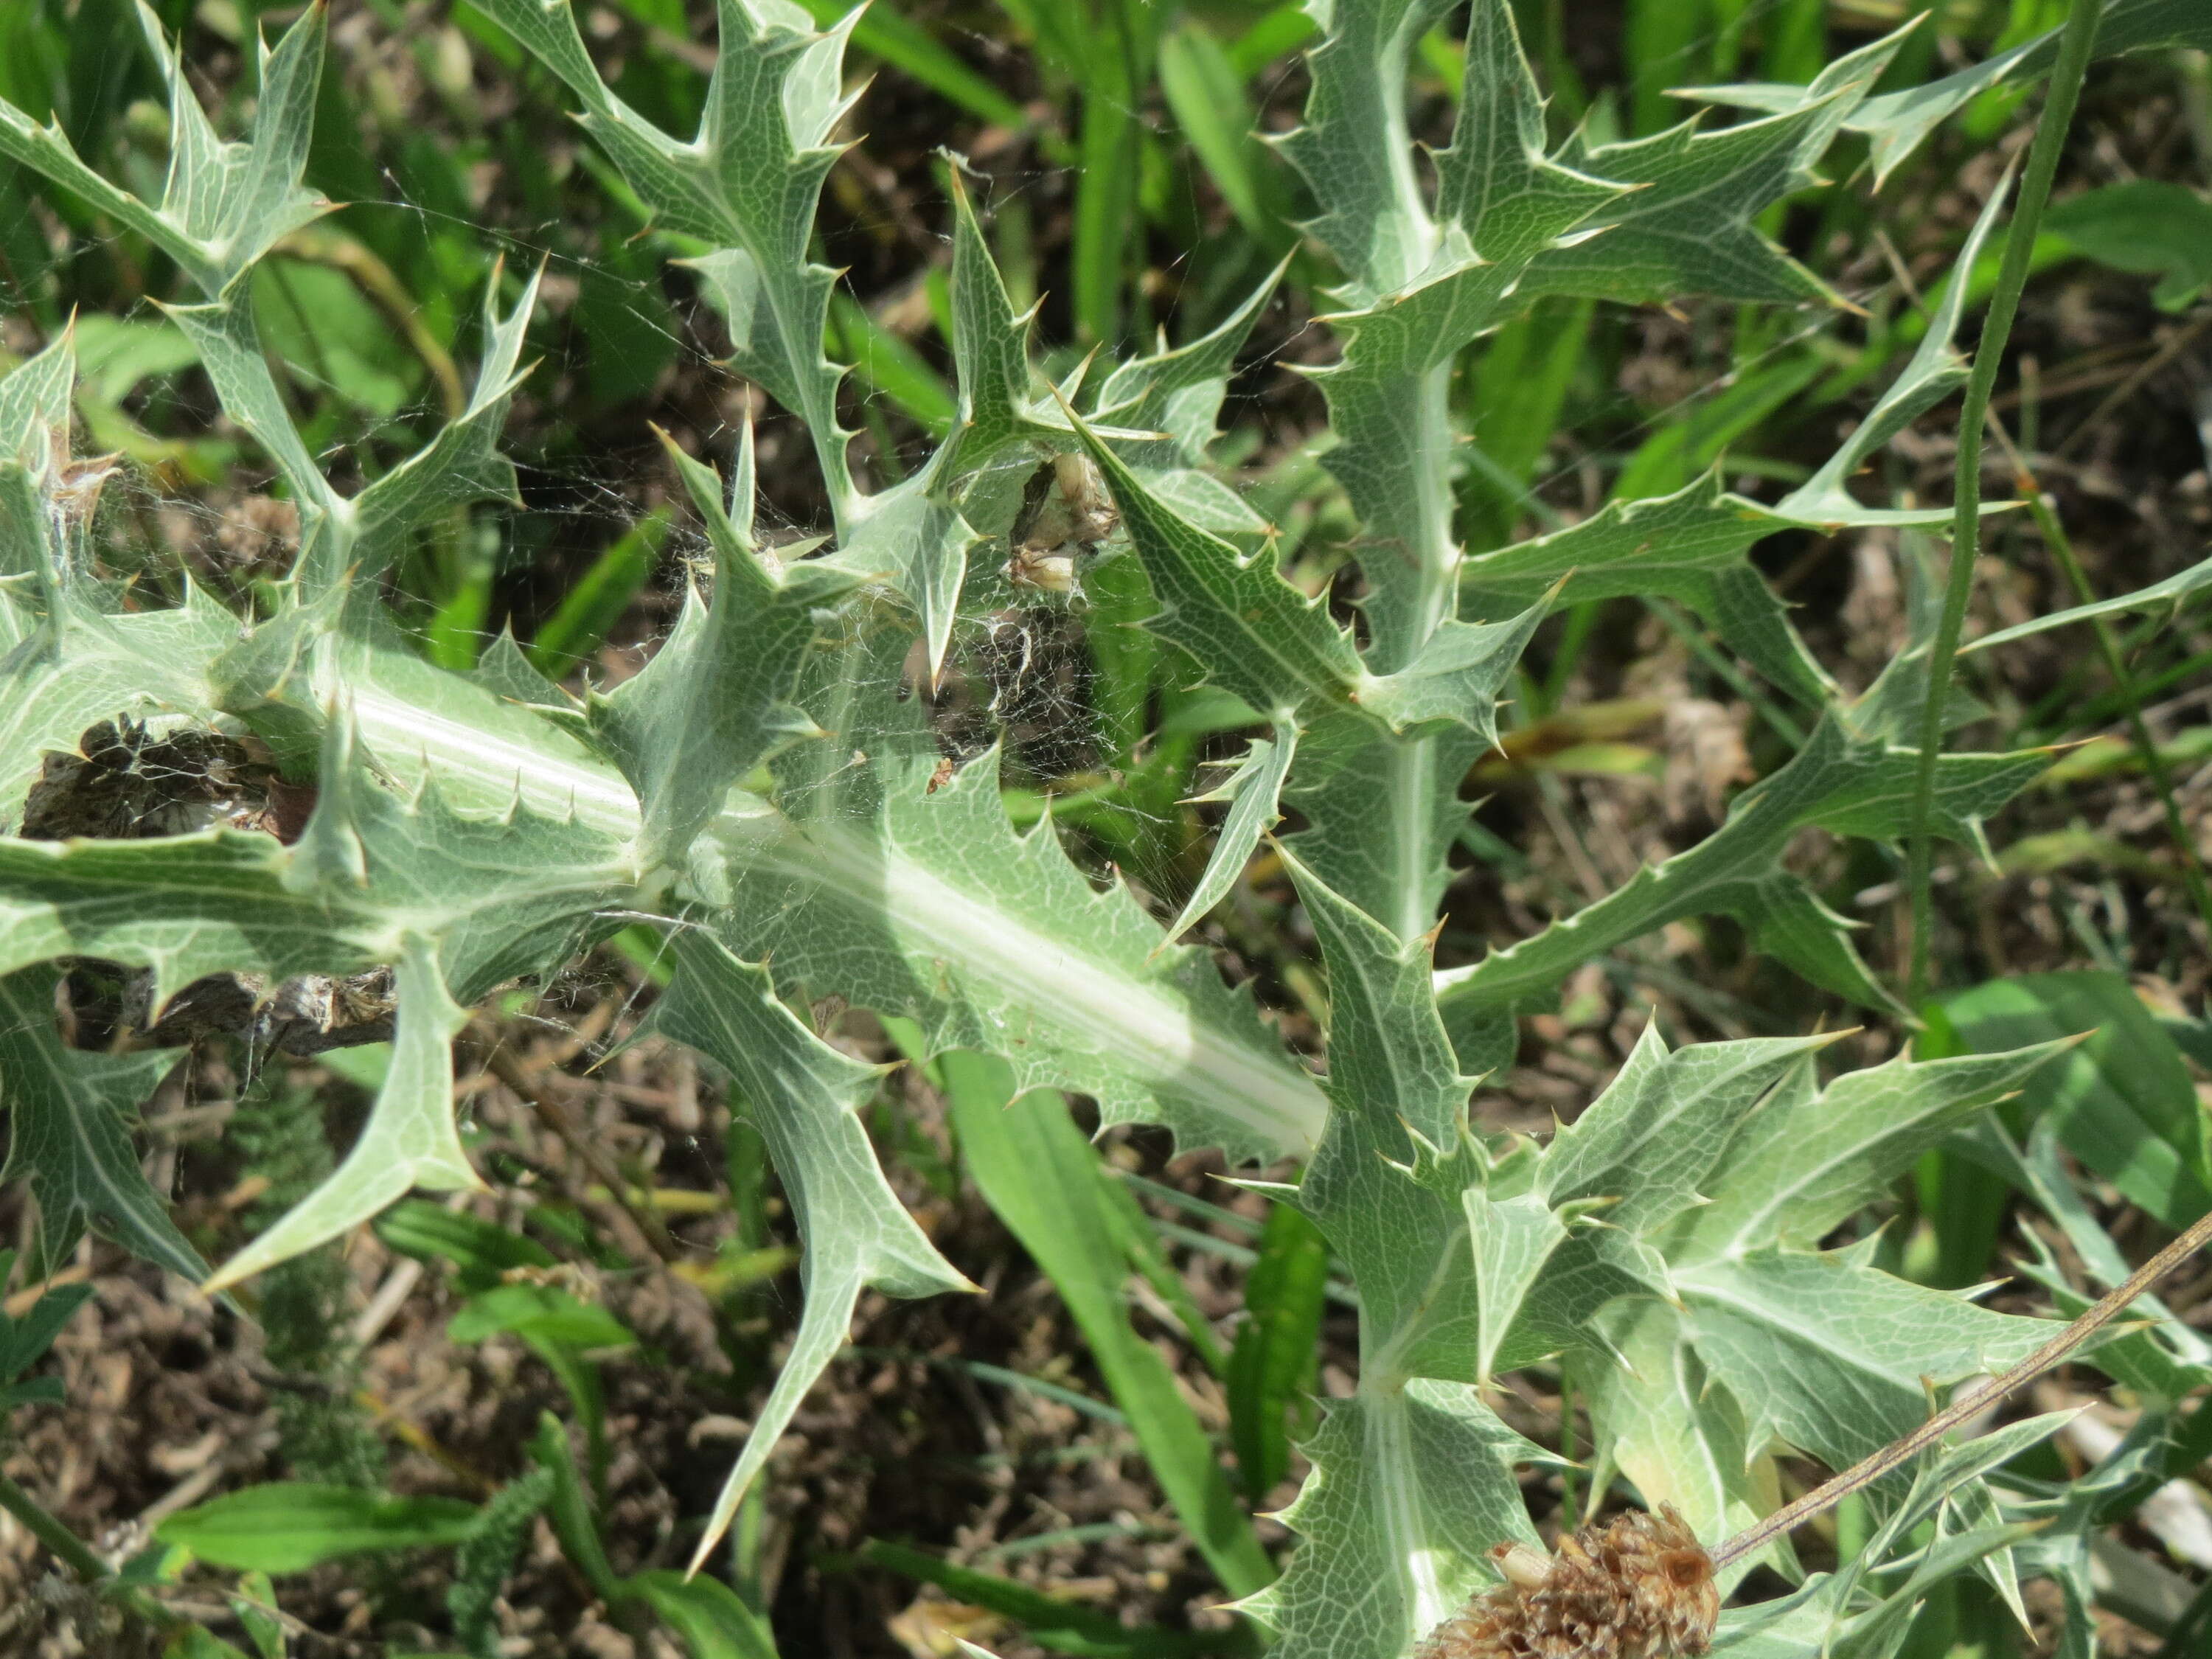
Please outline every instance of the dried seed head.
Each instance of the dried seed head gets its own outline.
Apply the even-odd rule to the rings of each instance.
[[[1717,1618],[1720,1598],[1711,1561],[1679,1513],[1663,1504],[1656,1513],[1631,1513],[1561,1539],[1557,1555],[1547,1559],[1524,1545],[1500,1545],[1492,1553],[1508,1582],[1474,1600],[1466,1609],[1431,1632],[1419,1649],[1419,1659],[1691,1659],[1707,1651]]]

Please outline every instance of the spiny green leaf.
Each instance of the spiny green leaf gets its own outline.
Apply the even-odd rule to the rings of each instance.
[[[1920,1062],[1900,1058],[1838,1078],[1820,1090],[1808,1071],[1792,1077],[1762,1112],[1730,1142],[1706,1194],[1712,1201],[1684,1218],[1682,1233],[1669,1248],[1691,1258],[1724,1255],[1771,1247],[1808,1247],[1881,1194],[1923,1152],[2018,1088],[2022,1079],[2063,1050],[2065,1043],[2046,1043],[2012,1053]]]
[[[1322,15],[1325,38],[1306,55],[1311,85],[1301,127],[1274,141],[1310,185],[1322,210],[1305,227],[1370,295],[1401,287],[1430,261],[1435,234],[1415,170],[1401,92],[1411,52],[1423,33],[1450,10],[1457,0],[1332,0]]]
[[[1352,699],[1362,678],[1358,652],[1317,600],[1308,599],[1282,578],[1267,551],[1248,557],[1221,538],[1194,526],[1156,499],[1089,426],[1075,418],[1076,433],[1108,484],[1162,608],[1145,622],[1149,630],[1183,649],[1209,679],[1270,716],[1291,714],[1312,704],[1344,703]]]
[[[1770,680],[1811,704],[1831,699],[1833,684],[1799,639],[1783,605],[1745,556],[1755,543],[1792,525],[1774,510],[1726,490],[1717,469],[1671,495],[1611,501],[1592,516],[1566,529],[1469,557],[1459,568],[1464,592],[1497,604],[1530,600],[1561,583],[1560,603],[1573,604],[1607,598],[1656,595],[1675,599],[1709,621],[1723,639]]]
[[[1496,623],[1470,623],[1448,620],[1438,624],[1411,663],[1394,674],[1369,679],[1359,690],[1359,703],[1397,732],[1437,721],[1449,721],[1470,730],[1486,750],[1496,747],[1496,705],[1533,633],[1551,608],[1552,593],[1547,593],[1516,617]]]
[[[1928,321],[1927,329],[1908,364],[1844,443],[1812,477],[1775,506],[1778,514],[1814,523],[1844,524],[1938,522],[1948,511],[1875,511],[1861,507],[1843,487],[1875,451],[1963,385],[1969,373],[1966,362],[1952,343],[1964,307],[1969,279],[2008,191],[2009,176],[1993,193],[1961,246],[1948,285]]]
[[[2212,559],[2207,559],[2160,581],[2129,593],[2046,614],[1985,635],[1960,647],[1966,653],[2009,643],[2056,629],[2113,615],[2175,609],[2191,595],[2212,585]]]
[[[578,945],[597,910],[627,888],[633,871],[614,842],[577,823],[545,818],[520,806],[497,820],[460,816],[432,791],[407,804],[335,757],[307,833],[289,849],[268,836],[221,829],[197,835],[134,841],[28,842],[0,837],[0,971],[63,955],[83,955],[154,969],[155,1010],[181,986],[206,974],[235,969],[278,980],[301,973],[345,974],[399,959],[408,937],[436,940],[446,980],[471,1001],[514,974],[546,969]],[[342,731],[329,745],[332,757],[350,754]]]
[[[470,1017],[448,994],[435,949],[425,937],[410,933],[401,942],[395,985],[397,1015],[391,1063],[361,1135],[343,1163],[317,1188],[222,1266],[203,1287],[210,1291],[227,1287],[365,1223],[410,1190],[448,1191],[484,1188],[461,1145],[455,1120],[451,1042]]]
[[[527,371],[517,368],[543,269],[525,282],[521,294],[503,318],[498,312],[500,270],[495,265],[485,295],[484,354],[467,405],[424,447],[379,477],[356,497],[351,572],[304,573],[327,583],[345,574],[356,580],[374,580],[398,560],[411,532],[441,512],[490,499],[520,505],[513,465],[496,451],[512,396]]]
[[[1304,1537],[1279,1583],[1239,1605],[1279,1633],[1286,1653],[1341,1659],[1401,1659],[1420,1637],[1498,1580],[1487,1556],[1493,1544],[1536,1541],[1515,1474],[1518,1465],[1553,1461],[1550,1454],[1507,1427],[1469,1385],[1414,1379],[1389,1391],[1363,1389],[1352,1399],[1330,1402],[1320,1431],[1304,1449],[1314,1468],[1297,1501],[1280,1517]]]
[[[1404,938],[1420,936],[1432,926],[1442,895],[1451,877],[1448,859],[1473,810],[1458,794],[1456,784],[1491,747],[1490,741],[1463,726],[1448,726],[1435,735],[1400,738],[1358,715],[1328,714],[1311,724],[1302,738],[1299,766],[1285,793],[1307,820],[1307,827],[1287,841],[1328,886]]]
[[[2053,27],[1975,65],[1927,84],[1867,99],[1845,119],[1848,129],[1869,136],[1876,185],[1881,185],[1941,123],[1986,90],[2010,81],[2027,82],[2047,73],[2057,55],[2060,28]],[[2212,50],[2212,21],[2195,0],[2106,0],[2094,47],[2099,58],[2174,46]],[[1680,95],[1765,111],[1792,111],[1807,97],[1808,88],[1791,84],[1753,83],[1688,88]]]
[[[1169,939],[1177,939],[1231,890],[1261,839],[1280,817],[1280,793],[1296,751],[1299,727],[1287,718],[1275,722],[1273,738],[1254,738],[1232,774],[1217,788],[1194,800],[1229,802],[1230,809],[1220,827],[1203,874],[1167,932]]]
[[[666,229],[707,240],[714,251],[690,262],[732,334],[732,365],[804,419],[812,438],[842,532],[859,504],[846,456],[850,434],[836,422],[836,395],[842,372],[823,356],[823,342],[835,274],[808,258],[818,191],[842,149],[827,141],[849,105],[839,84],[842,49],[861,12],[858,8],[823,33],[803,10],[781,0],[718,0],[718,53],[697,134],[688,143],[663,131],[608,88],[584,46],[568,0],[486,0],[482,9],[564,81],[584,106],[580,121]]]
[[[1048,824],[1018,837],[1000,800],[995,751],[939,781],[935,748],[902,753],[892,733],[866,735],[867,768],[843,767],[846,800],[817,787],[789,791],[808,815],[798,823],[766,813],[748,821],[719,820],[710,838],[725,865],[703,890],[724,914],[742,951],[769,957],[781,982],[817,994],[831,985],[855,1003],[919,1021],[933,1052],[962,1048],[1000,1054],[1015,1065],[1021,1085],[1080,1088],[1098,1100],[1103,1122],[1164,1122],[1187,1145],[1222,1145],[1237,1160],[1310,1146],[1321,1132],[1322,1097],[1201,952],[1171,947],[1122,888],[1096,891],[1063,854]],[[834,728],[836,713],[817,702],[812,711]]]
[[[1888,1003],[1848,940],[1853,925],[1823,906],[1802,878],[1783,868],[1780,857],[1795,831],[1808,824],[1863,838],[1894,839],[1906,830],[1916,754],[1878,739],[1856,737],[1832,713],[1795,759],[1737,799],[1720,830],[1542,933],[1439,976],[1440,997],[1456,1034],[1473,1042],[1480,1027],[1548,995],[1572,969],[1679,916],[1719,913],[1736,915],[1752,931],[1753,946],[1828,988],[1872,1007]],[[1982,820],[2027,786],[2049,763],[2045,754],[2032,751],[2014,755],[1948,755],[1939,760],[1935,833],[1978,846]]]
[[[844,1341],[854,1304],[866,1286],[909,1297],[972,1288],[935,1250],[889,1188],[857,1115],[881,1073],[823,1043],[778,1000],[769,975],[696,927],[685,927],[670,937],[677,977],[652,1011],[653,1029],[696,1048],[726,1071],[763,1138],[797,1214],[803,1244],[804,1312],[790,1353],[712,1512],[692,1566],[711,1552],[807,1392]]]
[[[1166,1122],[1188,1145],[1224,1145],[1249,1158],[1310,1147],[1322,1128],[1322,1097],[1202,952],[1161,947],[1160,930],[1125,891],[1096,892],[1048,832],[1016,836],[997,793],[995,758],[938,781],[939,751],[917,712],[896,690],[908,637],[890,628],[866,653],[828,650],[793,699],[837,739],[799,745],[775,763],[790,778],[775,804],[736,794],[696,843],[682,894],[708,904],[745,954],[769,958],[782,984],[919,1019],[933,1045],[1006,1054],[1025,1085],[1079,1089],[1098,1098],[1109,1122]],[[436,781],[438,799],[469,813],[566,818],[617,855],[641,831],[636,798],[626,781],[554,718],[430,665],[390,635],[350,645],[345,686],[365,746],[410,788]],[[294,702],[308,676],[289,651],[276,651],[255,672],[273,698],[255,713],[257,727],[272,734],[320,714]],[[629,878],[617,861],[610,902]],[[592,903],[587,879],[574,890],[580,906]]]
[[[643,818],[641,859],[646,866],[676,866],[699,829],[719,810],[730,788],[777,746],[817,729],[788,702],[821,625],[821,611],[856,585],[851,573],[813,561],[774,566],[750,544],[754,472],[750,426],[742,441],[729,497],[737,512],[726,507],[718,476],[669,444],[669,451],[715,548],[714,593],[710,606],[689,595],[674,633],[643,670],[606,695],[593,694],[586,708],[594,731],[636,787]]]
[[[332,210],[332,204],[301,185],[323,58],[326,12],[319,0],[293,25],[273,52],[256,36],[258,95],[251,137],[245,143],[219,141],[184,75],[180,46],[171,46],[154,11],[141,1],[139,20],[170,91],[170,157],[161,201],[150,206],[101,179],[79,159],[58,121],[42,129],[12,106],[0,100],[0,151],[51,179],[149,240],[177,262],[210,300],[224,295],[283,237]]]
[[[80,603],[73,593],[58,592],[37,609],[17,600],[0,584],[0,826],[15,826],[49,753],[73,754],[84,733],[104,720],[184,718],[205,725],[216,720],[218,701],[212,682],[216,661],[239,637],[236,620],[195,585],[186,585],[182,605],[165,610],[115,613]]]
[[[1520,43],[1514,11],[1504,0],[1477,0],[1468,13],[1465,70],[1452,143],[1436,155],[1439,214],[1462,226],[1478,256],[1495,264],[1534,257],[1625,194],[1632,186],[1576,172],[1545,155],[1544,104]]]
[[[33,1276],[44,1278],[64,1264],[89,1224],[132,1252],[197,1282],[207,1274],[206,1264],[177,1229],[142,1170],[126,1128],[176,1060],[177,1050],[155,1050],[119,1056],[72,1050],[63,1046],[54,1024],[58,973],[43,964],[0,976],[0,1101],[9,1110],[9,1151],[0,1181],[21,1180],[40,1205]]]
[[[1638,188],[1589,222],[1597,234],[1539,257],[1524,286],[1529,295],[1560,293],[1628,301],[1666,301],[1692,294],[1769,302],[1834,301],[1832,290],[1759,233],[1753,222],[1773,203],[1814,181],[1812,167],[1901,46],[1905,31],[1898,31],[1829,64],[1789,112],[1716,131],[1701,131],[1694,120],[1646,138],[1592,146],[1578,131],[1554,159],[1580,172]]]

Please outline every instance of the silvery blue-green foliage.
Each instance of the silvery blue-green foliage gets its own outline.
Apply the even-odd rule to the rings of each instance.
[[[1515,1465],[1542,1457],[1496,1416],[1486,1391],[1515,1366],[1559,1360],[1590,1407],[1596,1470],[1676,1504],[1711,1542],[1778,1503],[1778,1456],[1799,1450],[1840,1465],[1912,1425],[1925,1393],[1988,1372],[2046,1328],[1907,1283],[1820,1241],[2043,1054],[1895,1064],[1822,1083],[1819,1038],[1673,1050],[1654,1036],[1573,1127],[1540,1147],[1474,1133],[1474,1079],[1575,968],[1679,917],[1738,918],[1758,950],[1863,1006],[1887,1001],[1826,908],[1783,854],[1805,827],[1890,841],[1905,830],[1915,658],[1854,704],[1841,699],[1747,558],[1778,528],[1897,522],[1851,476],[1960,379],[1948,301],[1898,383],[1829,468],[1771,506],[1736,496],[1717,475],[1494,553],[1468,556],[1454,528],[1449,379],[1468,344],[1537,297],[1828,303],[1832,296],[1755,228],[1844,130],[1888,131],[1867,97],[1896,36],[1835,64],[1770,113],[1723,129],[1547,150],[1542,109],[1504,0],[1322,0],[1306,125],[1284,141],[1340,274],[1328,459],[1365,526],[1364,642],[1276,570],[1264,526],[1206,468],[1215,420],[1241,343],[1267,292],[1205,339],[1044,384],[956,174],[951,294],[957,421],[907,481],[872,495],[848,464],[824,353],[832,274],[807,257],[816,200],[848,106],[841,52],[850,21],[823,33],[789,0],[720,0],[720,53],[698,131],[656,129],[608,88],[562,0],[477,0],[573,90],[580,121],[660,224],[710,250],[690,261],[730,328],[732,367],[799,416],[810,431],[832,507],[831,544],[769,549],[755,538],[750,439],[727,461],[675,463],[712,547],[711,588],[635,678],[578,699],[538,675],[507,639],[469,674],[426,664],[388,614],[380,584],[432,516],[512,495],[497,441],[534,283],[503,276],[488,298],[477,390],[463,414],[417,454],[348,495],[307,451],[257,337],[245,279],[322,205],[301,187],[324,15],[319,5],[259,60],[263,90],[242,143],[218,142],[172,64],[173,160],[159,204],[92,174],[54,131],[0,106],[0,152],[78,192],[175,260],[200,301],[173,312],[228,411],[273,459],[302,514],[302,551],[264,614],[237,616],[187,584],[151,610],[100,574],[88,504],[97,481],[71,451],[66,337],[0,381],[0,824],[21,825],[33,787],[91,726],[124,720],[253,745],[313,814],[295,837],[222,824],[139,839],[0,837],[0,1098],[49,1261],[94,1226],[172,1269],[226,1285],[366,1220],[410,1188],[478,1185],[453,1116],[451,1041],[473,1003],[646,915],[661,920],[674,982],[653,1016],[660,1036],[696,1048],[730,1077],[733,1108],[758,1124],[805,1243],[805,1310],[795,1344],[708,1527],[703,1554],[842,1339],[856,1298],[965,1288],[902,1211],[857,1115],[877,1076],[816,1036],[792,1003],[833,995],[915,1023],[932,1048],[1003,1055],[1024,1086],[1093,1097],[1106,1123],[1166,1124],[1237,1159],[1304,1159],[1297,1184],[1275,1188],[1327,1235],[1362,1307],[1361,1376],[1310,1446],[1287,1571],[1250,1604],[1284,1652],[1394,1659],[1492,1577],[1491,1546],[1533,1534]],[[951,769],[916,697],[951,651],[964,591],[1015,595],[997,574],[1025,484],[1041,461],[1081,453],[1110,489],[1153,604],[1142,625],[1257,716],[1208,867],[1172,929],[1117,883],[1102,890],[1064,854],[1049,823],[1023,835],[1002,806],[994,752]],[[1811,739],[1705,842],[1532,939],[1437,975],[1428,942],[1464,823],[1457,785],[1495,742],[1497,699],[1549,605],[1608,596],[1680,601],[1782,692],[1820,712]],[[268,998],[302,978],[391,969],[396,1002],[391,1070],[358,1143],[326,1183],[211,1277],[147,1188],[127,1127],[170,1056],[67,1048],[50,1021],[58,963],[119,963],[155,1012],[207,975],[235,973]],[[1975,1565],[2014,1582],[2011,1527],[1971,1449],[1878,1496],[1881,1547],[1782,1604],[1729,1616],[1741,1653],[1883,1652],[1932,1583]],[[1229,890],[1286,803],[1308,823],[1287,852],[1332,992],[1325,1083],[1286,1052],[1204,953],[1171,941]],[[1408,52],[1431,26],[1463,15],[1468,58],[1458,131],[1435,159],[1433,193],[1416,165],[1404,96]],[[1937,830],[1975,844],[2042,755],[1946,755],[1938,769]],[[1892,1544],[1936,1520],[1937,1544],[1886,1574]]]

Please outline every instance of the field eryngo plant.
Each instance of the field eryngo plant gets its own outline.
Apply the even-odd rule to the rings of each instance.
[[[1865,465],[1964,380],[1965,283],[1935,300],[1921,347],[1833,459],[1779,501],[1744,498],[1711,474],[1534,539],[1469,554],[1457,526],[1462,433],[1450,398],[1464,348],[1539,300],[1828,306],[1837,298],[1759,228],[1847,129],[1892,167],[1945,113],[2007,75],[2048,68],[2051,40],[1935,86],[1871,96],[1904,36],[1832,63],[1812,85],[1717,94],[1753,112],[1737,124],[1549,149],[1536,86],[1504,0],[1320,0],[1304,125],[1281,143],[1318,210],[1307,229],[1339,275],[1321,381],[1335,436],[1325,459],[1364,524],[1355,623],[1278,572],[1268,526],[1208,469],[1231,372],[1265,289],[1212,334],[1047,382],[955,169],[951,433],[904,482],[870,493],[855,477],[823,345],[836,274],[810,254],[816,198],[839,152],[851,21],[818,31],[786,0],[723,0],[714,75],[694,134],[661,131],[600,77],[567,0],[477,0],[567,85],[586,132],[665,230],[698,246],[687,263],[732,343],[729,368],[805,422],[832,521],[821,544],[769,546],[756,526],[749,434],[714,463],[671,453],[712,547],[676,626],[648,666],[614,688],[572,695],[502,637],[471,672],[428,664],[388,611],[396,563],[432,522],[513,495],[501,434],[535,283],[509,273],[487,299],[483,362],[465,410],[416,454],[348,495],[296,432],[258,337],[248,289],[256,263],[328,205],[301,187],[325,21],[313,8],[262,60],[250,134],[225,143],[149,15],[151,47],[171,66],[170,171],[159,201],[138,199],[84,167],[58,130],[0,106],[0,153],[64,185],[171,258],[200,290],[172,309],[234,423],[274,462],[301,517],[295,565],[248,614],[185,582],[169,603],[110,578],[96,538],[101,468],[72,451],[67,337],[0,381],[0,1100],[10,1109],[8,1175],[39,1204],[38,1249],[52,1263],[90,1226],[216,1292],[348,1231],[410,1192],[479,1185],[456,1125],[451,1044],[468,1010],[649,918],[674,973],[651,1026],[726,1073],[790,1195],[804,1244],[805,1310],[697,1552],[705,1561],[869,1289],[918,1297],[969,1289],[893,1196],[858,1116],[879,1074],[820,1038],[796,1009],[824,997],[889,1016],[927,1052],[1002,1057],[1020,1087],[1072,1091],[1097,1101],[1102,1122],[1162,1124],[1233,1159],[1302,1161],[1296,1183],[1267,1189],[1318,1227],[1357,1290],[1361,1352],[1356,1392],[1330,1404],[1279,1578],[1255,1549],[1214,1558],[1243,1605],[1293,1656],[1393,1659],[1498,1580],[1493,1549],[1537,1540],[1516,1471],[1553,1455],[1510,1430],[1494,1409],[1498,1378],[1552,1362],[1588,1407],[1596,1488],[1673,1506],[1708,1547],[1778,1507],[1784,1455],[1842,1467],[1914,1428],[1930,1397],[2014,1360],[2051,1333],[1823,1243],[1928,1150],[1978,1124],[2052,1049],[1898,1061],[1823,1079],[1824,1036],[1670,1047],[1655,1033],[1572,1126],[1542,1142],[1477,1132],[1468,1106],[1576,969],[1674,921],[1725,915],[1784,967],[1869,1009],[1896,1008],[1830,908],[1784,856],[1801,831],[1894,842],[1919,829],[1974,846],[2046,753],[1944,753],[1917,823],[1917,735],[1931,688],[1925,639],[1856,701],[1819,664],[1748,555],[1778,529],[1941,523],[1857,498]],[[1708,839],[1534,937],[1437,972],[1431,958],[1449,854],[1468,819],[1461,782],[1496,744],[1496,711],[1528,642],[1553,606],[1620,596],[1662,596],[1801,707],[1809,734]],[[1051,823],[1012,827],[994,756],[945,762],[923,696],[982,605],[1056,605],[1054,591],[1116,571],[1180,682],[1239,699],[1250,735],[1202,876],[1171,927],[1065,854]],[[264,1048],[389,1036],[392,1061],[358,1140],[327,1181],[219,1268],[201,1261],[141,1174],[127,1128],[201,1009]],[[2021,1577],[2057,1578],[2084,1642],[2096,1483],[2036,1491],[1985,1478],[2056,1420],[2033,1419],[1875,1488],[1871,1539],[1783,1601],[1724,1613],[1720,1643],[1736,1652],[1890,1652],[1931,1585],[1965,1571],[2017,1601]],[[1221,902],[1289,807],[1304,824],[1279,850],[1310,921],[1329,986],[1326,1076],[1296,1060],[1202,950],[1174,941]],[[1449,146],[1424,157],[1407,123],[1404,87],[1415,42],[1439,21],[1464,26],[1465,77]],[[127,1048],[67,1046],[52,1012],[60,976],[111,963]],[[2100,49],[2206,42],[2189,0],[2124,0],[2107,8]],[[2139,1371],[2203,1346],[2183,1331],[2126,1339]],[[1962,271],[2002,219],[1991,200],[1958,261]]]

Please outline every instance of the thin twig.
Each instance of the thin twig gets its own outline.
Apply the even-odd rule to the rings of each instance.
[[[2100,0],[2072,0],[2044,108],[2029,153],[1996,283],[1963,400],[1954,489],[1955,510],[1948,583],[1936,635],[1931,646],[1910,820],[1910,881],[1913,926],[1907,981],[1910,1004],[1917,1010],[1929,988],[1934,913],[1929,879],[1932,860],[1930,825],[1953,666],[1961,636],[1979,545],[1983,425],[2028,271],[2039,223],[2088,63],[2102,7]]]
[[[605,1185],[611,1200],[632,1224],[649,1254],[671,1265],[683,1255],[662,1218],[648,1208],[637,1205],[630,1195],[630,1184],[600,1148],[592,1143],[567,1104],[539,1080],[527,1073],[507,1048],[495,1046],[483,1062],[497,1079],[534,1110],[540,1119]]]
[[[1984,1388],[1972,1389],[1915,1430],[1727,1540],[1711,1556],[1717,1570],[1748,1555],[1913,1458],[1956,1428],[2056,1366],[2212,1238],[2212,1213],[2207,1214],[2056,1335]]]

